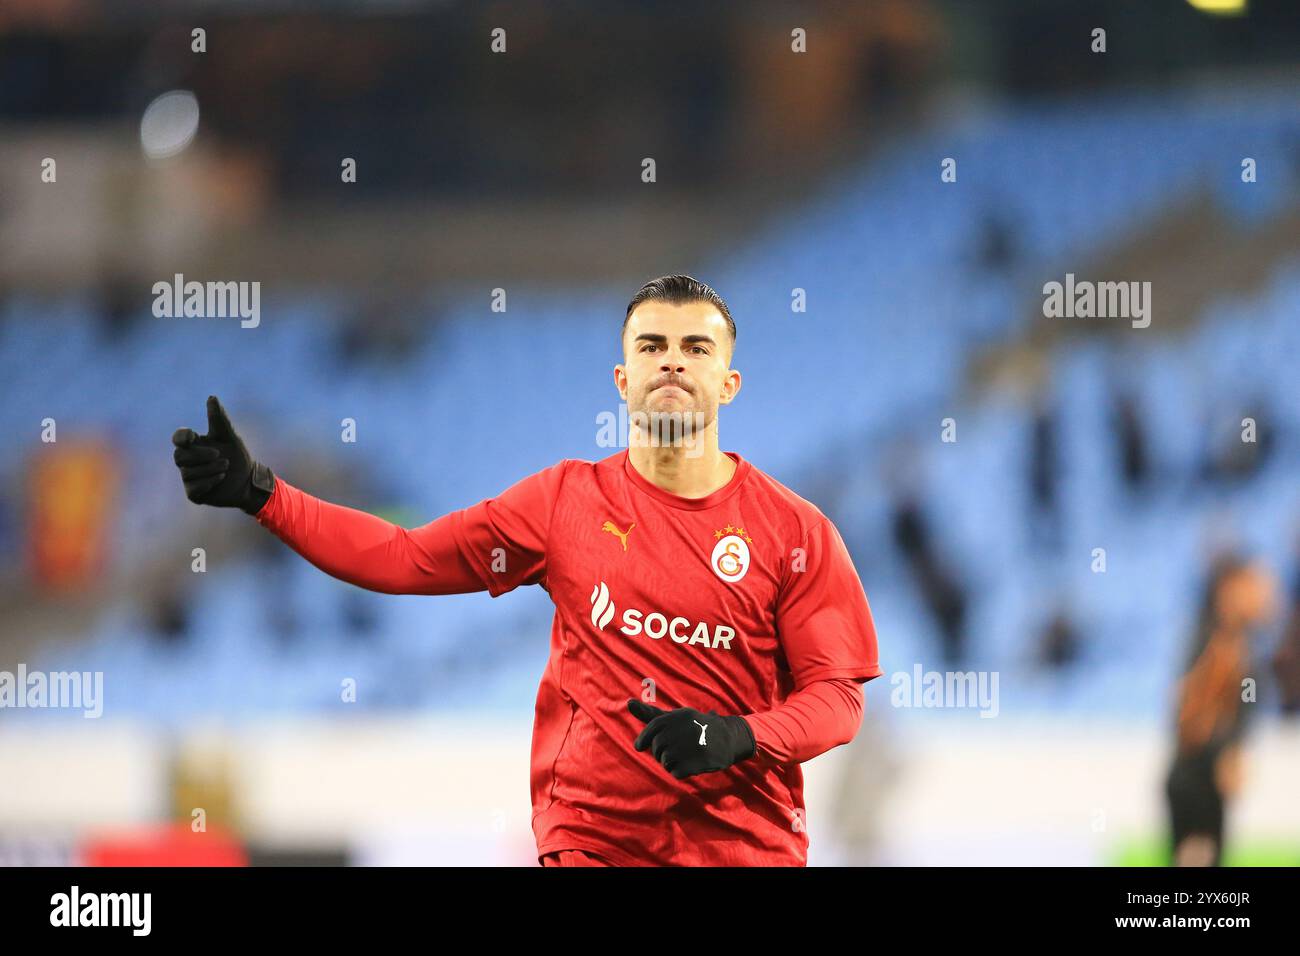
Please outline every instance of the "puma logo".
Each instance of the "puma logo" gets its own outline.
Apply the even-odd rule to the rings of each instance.
[[[705,746],[706,742],[705,738],[707,730],[707,724],[702,724],[697,721],[692,722],[701,727],[701,734],[698,742],[700,746]]]
[[[631,531],[635,526],[634,521],[625,532],[620,531],[612,522],[607,520],[602,527],[602,531],[610,532],[619,538],[622,543],[623,549],[626,553],[628,547],[627,542],[627,538]]]

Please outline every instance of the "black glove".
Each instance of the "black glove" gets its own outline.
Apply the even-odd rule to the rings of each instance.
[[[756,742],[747,721],[738,716],[719,716],[715,710],[706,713],[690,708],[680,708],[668,711],[632,698],[628,703],[629,712],[646,724],[633,744],[637,751],[651,750],[654,757],[675,777],[680,779],[697,774],[723,770],[756,754]]]
[[[190,428],[180,428],[173,434],[174,460],[180,470],[188,499],[193,503],[224,507],[238,507],[250,514],[256,514],[271,496],[275,479],[270,469],[252,459],[243,443],[235,432],[223,407],[215,396],[207,398],[208,434],[199,436]]]

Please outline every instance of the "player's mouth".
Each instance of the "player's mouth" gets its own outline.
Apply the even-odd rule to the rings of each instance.
[[[658,391],[666,389],[674,389],[688,394],[690,390],[684,383],[669,381],[671,382],[665,382],[654,387],[651,391]]]

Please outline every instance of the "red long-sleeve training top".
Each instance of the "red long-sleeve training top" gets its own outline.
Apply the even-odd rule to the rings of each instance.
[[[853,738],[863,714],[862,682],[880,675],[872,616],[852,562],[833,524],[816,508],[732,452],[737,469],[729,484],[703,499],[682,498],[661,489],[635,471],[625,450],[598,462],[566,460],[522,480],[501,494],[412,530],[311,496],[280,479],[256,519],[323,571],[364,588],[394,594],[448,594],[487,590],[494,598],[526,583],[544,586],[556,606],[549,663],[539,686],[530,776],[539,856],[559,849],[586,849],[622,864],[802,865],[807,847],[800,763]],[[752,728],[759,752],[727,770],[677,780],[632,744],[642,726],[625,706],[631,696],[665,708],[685,706],[743,716]]]

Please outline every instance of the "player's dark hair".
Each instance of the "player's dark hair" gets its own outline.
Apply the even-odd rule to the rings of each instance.
[[[628,304],[623,327],[624,334],[628,320],[637,307],[647,301],[662,301],[676,305],[699,301],[708,303],[716,308],[725,320],[730,334],[733,351],[736,338],[736,326],[726,303],[710,286],[688,275],[669,275],[654,279],[642,286]]]

